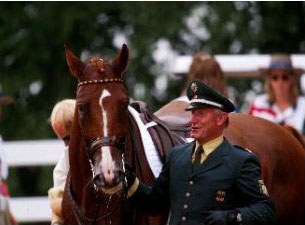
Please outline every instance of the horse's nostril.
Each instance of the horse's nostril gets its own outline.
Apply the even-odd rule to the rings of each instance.
[[[124,175],[124,174],[123,170],[118,170],[117,172],[119,177],[123,177]]]
[[[103,182],[102,178],[98,175],[94,177],[93,182],[97,185],[101,185],[99,186],[103,185],[104,182]]]

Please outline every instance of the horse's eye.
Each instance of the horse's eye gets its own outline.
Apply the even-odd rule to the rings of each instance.
[[[124,100],[124,102],[123,100],[121,105],[123,109],[127,109],[127,108],[129,105],[129,101],[128,100]]]
[[[129,102],[124,102],[123,106],[126,110],[128,108],[129,104]]]
[[[78,105],[78,110],[80,114],[84,114],[88,112],[88,105],[86,104],[82,104]]]

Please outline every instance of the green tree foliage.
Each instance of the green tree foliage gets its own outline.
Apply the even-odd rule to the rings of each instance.
[[[169,41],[173,49],[179,54],[192,54],[197,51],[209,51],[215,54],[268,53],[276,51],[281,51],[297,53],[305,51],[304,32],[304,2],[298,2],[1,2],[0,13],[0,31],[1,39],[0,46],[1,84],[4,91],[15,96],[17,101],[13,107],[6,108],[1,131],[5,139],[36,139],[54,137],[47,122],[50,111],[55,102],[65,97],[74,97],[76,82],[67,69],[64,54],[64,44],[68,45],[77,55],[92,54],[100,54],[112,57],[116,52],[118,46],[114,46],[114,37],[119,33],[124,34],[128,42],[131,52],[130,66],[126,76],[129,86],[133,87],[135,83],[142,83],[146,88],[146,92],[142,99],[151,103],[153,108],[157,108],[178,92],[170,89],[161,103],[150,90],[155,86],[154,82],[159,72],[151,69],[155,62],[152,57],[157,41],[163,38]],[[196,24],[188,18],[197,16],[197,28],[206,30],[206,34],[198,35],[189,23]],[[38,89],[41,84],[41,90],[36,94],[32,94],[29,88]],[[177,84],[168,86],[177,89]]]

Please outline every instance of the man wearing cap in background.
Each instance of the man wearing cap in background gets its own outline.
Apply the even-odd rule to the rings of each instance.
[[[293,67],[291,59],[289,55],[281,54],[275,54],[271,56],[269,68],[260,70],[265,78],[265,89],[266,93],[257,96],[250,105],[249,114],[266,119],[278,124],[284,125],[288,125],[296,129],[304,135],[305,133],[305,97],[300,95],[299,82],[300,75],[304,72],[302,69],[294,68]]]
[[[239,147],[232,146],[223,136],[223,132],[228,124],[228,113],[233,112],[235,108],[232,102],[200,81],[191,81],[186,92],[190,101],[190,105],[186,110],[191,111],[191,136],[196,141],[173,148],[159,176],[151,188],[138,180],[132,173],[128,173],[129,195],[132,202],[140,208],[150,213],[157,213],[170,209],[169,225],[179,224],[232,225],[242,224],[246,225],[273,224],[275,219],[275,206],[265,190],[261,190],[264,185],[258,185],[262,180],[260,176],[260,163],[255,155]]]
[[[6,225],[11,224],[17,224],[17,222],[13,216],[10,211],[9,204],[9,194],[8,189],[6,184],[6,180],[8,176],[8,166],[6,156],[3,145],[3,141],[1,135],[0,136],[0,224]],[[7,96],[0,92],[0,119],[1,121],[2,107],[3,106],[9,105],[14,103],[14,99],[10,96]]]

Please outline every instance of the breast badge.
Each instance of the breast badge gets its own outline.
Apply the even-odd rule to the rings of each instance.
[[[263,180],[258,180],[258,181],[260,192],[261,193],[265,195],[269,196],[268,191],[265,185]]]
[[[223,202],[224,202],[225,198],[225,193],[226,195],[225,191],[219,190],[218,190],[216,194],[216,199],[215,197],[216,202],[220,203]]]

